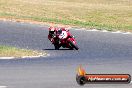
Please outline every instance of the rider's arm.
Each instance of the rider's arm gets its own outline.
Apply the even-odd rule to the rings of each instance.
[[[48,35],[48,39],[53,43],[54,43],[54,38],[50,35]]]
[[[51,37],[52,38],[50,34],[48,36],[49,41],[50,39],[51,41]]]

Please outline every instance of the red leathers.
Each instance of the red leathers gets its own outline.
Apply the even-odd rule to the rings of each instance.
[[[63,48],[68,48],[73,49],[74,47],[77,51],[79,49],[76,44],[75,38],[70,34],[69,30],[68,30],[65,28],[60,28],[50,27],[49,29],[49,33],[48,38],[52,43],[53,45],[54,43],[55,49],[59,49],[62,45]]]

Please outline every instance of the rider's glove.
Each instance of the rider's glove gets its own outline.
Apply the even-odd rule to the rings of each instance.
[[[54,38],[51,38],[50,40],[53,44],[54,42]]]
[[[57,36],[54,34],[52,34],[52,38],[55,38]]]

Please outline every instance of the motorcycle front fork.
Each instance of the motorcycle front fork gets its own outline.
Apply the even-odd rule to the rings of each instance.
[[[54,44],[55,50],[57,50],[61,47],[61,43],[60,45],[58,40],[56,40],[56,42]]]

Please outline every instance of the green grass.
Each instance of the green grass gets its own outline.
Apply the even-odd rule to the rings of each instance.
[[[20,19],[37,21],[42,22],[52,22],[58,24],[62,24],[75,26],[82,27],[91,28],[104,29],[114,31],[118,30],[127,31],[132,31],[132,1],[130,0],[0,0],[0,16],[1,18]]]
[[[28,50],[24,49],[14,48],[16,47],[4,46],[0,45],[0,57],[11,57],[9,56],[13,57],[17,57],[28,56],[37,56],[42,54],[42,52],[41,53],[37,51]],[[43,53],[44,54],[46,55],[44,52]]]

